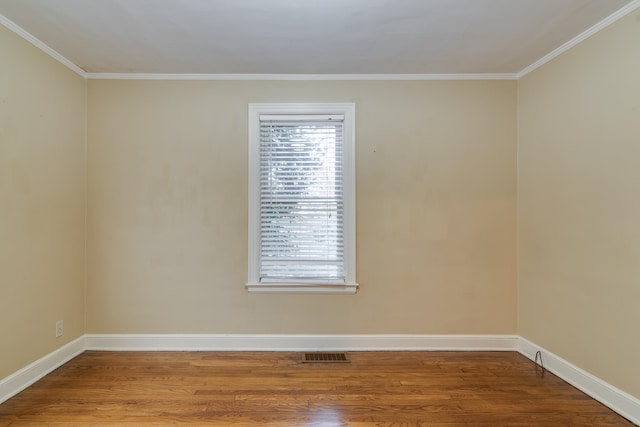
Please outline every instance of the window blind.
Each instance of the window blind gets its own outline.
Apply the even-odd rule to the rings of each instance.
[[[345,284],[343,172],[343,115],[260,115],[260,283],[314,283]]]

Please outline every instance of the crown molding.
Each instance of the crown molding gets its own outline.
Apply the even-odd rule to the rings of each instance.
[[[62,55],[34,36],[12,21],[4,16],[0,14],[0,24],[1,24],[18,35],[62,64],[85,79],[87,77],[87,73],[79,67]]]
[[[516,80],[518,75],[511,73],[498,73],[436,74],[176,74],[154,73],[87,73],[85,78],[96,80],[169,80],[210,81],[214,80],[225,81],[373,81],[450,80]]]
[[[570,49],[593,35],[599,32],[640,7],[640,0],[635,0],[610,15],[582,33],[567,42],[546,55],[517,73],[516,74],[516,79],[520,79],[550,61],[559,56]]]
[[[460,81],[471,80],[518,80],[595,34],[632,12],[640,7],[640,0],[634,0],[628,4],[564,44],[523,69],[516,73],[470,73],[440,74],[196,74],[134,73],[87,73],[71,61],[0,13],[0,24],[4,26],[47,54],[77,74],[86,79],[101,80],[149,80],[234,81],[380,81],[447,81],[456,80]]]

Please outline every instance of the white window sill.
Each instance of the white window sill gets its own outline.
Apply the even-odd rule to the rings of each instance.
[[[250,293],[278,293],[301,294],[355,294],[359,284],[334,285],[312,284],[258,284],[252,284],[250,283],[245,285]]]

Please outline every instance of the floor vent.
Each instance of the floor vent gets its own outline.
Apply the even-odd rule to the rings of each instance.
[[[303,358],[303,363],[346,363],[350,362],[347,354],[342,352],[338,353],[322,352],[316,352],[312,353],[304,353]]]

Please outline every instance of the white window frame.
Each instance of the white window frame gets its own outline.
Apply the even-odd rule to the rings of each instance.
[[[249,126],[248,169],[248,282],[246,286],[249,292],[264,293],[309,293],[354,294],[358,286],[356,279],[356,234],[355,213],[356,209],[355,188],[355,103],[250,103],[248,111]],[[345,284],[309,283],[260,283],[260,253],[261,249],[260,208],[260,115],[267,114],[296,115],[326,115],[339,114],[344,116],[343,128],[344,162],[343,192],[344,200],[344,216],[343,233],[345,257]]]

